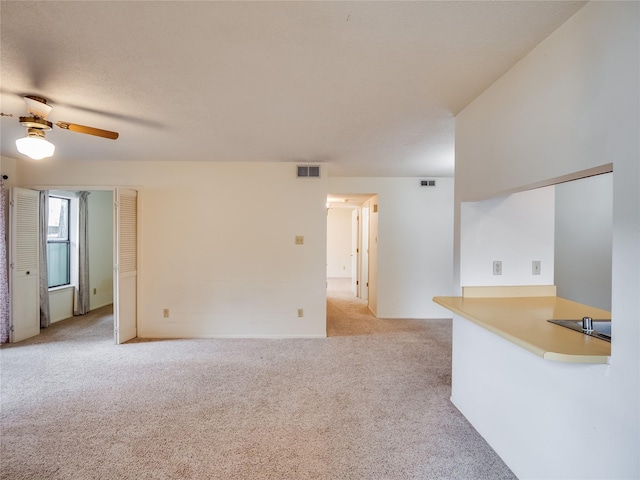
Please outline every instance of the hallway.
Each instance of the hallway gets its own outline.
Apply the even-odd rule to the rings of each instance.
[[[394,332],[406,332],[423,328],[423,320],[393,319],[386,319],[376,318],[369,309],[366,301],[355,297],[351,289],[351,278],[327,278],[327,336],[330,337],[387,334]]]

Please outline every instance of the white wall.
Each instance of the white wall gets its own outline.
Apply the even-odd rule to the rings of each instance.
[[[5,230],[7,237],[9,234],[9,202],[10,198],[9,191],[11,187],[17,185],[16,163],[15,159],[0,156],[0,174],[9,176],[7,180],[4,180],[5,194],[4,202],[5,208],[4,214],[5,224]]]
[[[482,390],[509,403],[509,410],[463,397],[457,405],[520,478],[640,478],[640,423],[639,416],[640,394],[640,282],[639,115],[640,4],[636,2],[590,2],[456,117],[456,202],[476,200],[549,183],[558,178],[613,163],[612,320],[613,334],[611,366],[566,367],[512,353],[511,346],[490,345],[499,350],[477,367],[475,347],[483,339],[454,330],[454,359],[464,376],[461,381],[478,375],[491,386]],[[576,405],[584,412],[595,412],[576,420]],[[539,405],[549,405],[548,398],[554,398],[553,406],[539,412]],[[593,452],[592,461],[583,461],[582,452]],[[551,368],[554,375],[537,375]],[[507,377],[506,368],[518,373]],[[527,396],[519,394],[518,388],[526,389]],[[517,386],[509,381],[520,377]],[[514,425],[520,434],[511,435]],[[461,224],[462,238],[466,226]]]
[[[114,265],[113,256],[113,191],[91,191],[88,200],[88,218],[89,264],[90,306],[91,310],[113,303],[113,269]]]
[[[379,200],[378,224],[377,304],[377,316],[381,318],[445,318],[451,316],[446,310],[430,301],[434,295],[453,295],[452,259],[453,255],[453,178],[437,178],[437,187],[421,187],[419,178],[333,177],[328,180],[330,191],[336,193],[357,193],[378,194]]]
[[[547,187],[502,197],[476,202],[469,202],[461,205],[461,219],[464,230],[461,234],[461,245],[460,249],[461,267],[461,286],[527,285],[552,285],[554,280],[554,187]],[[502,262],[502,275],[493,275],[493,260]],[[540,275],[532,275],[532,264],[533,260],[541,262]]]
[[[4,181],[5,188],[15,185],[16,179],[16,160],[12,158],[0,156],[0,174],[8,176],[8,179]]]
[[[24,186],[66,186],[70,187],[130,186],[139,190],[139,337],[271,336],[326,336],[326,178],[295,178],[295,165],[286,163],[139,162],[66,162],[55,157],[44,162],[18,161],[19,179]],[[299,235],[304,236],[304,245],[295,245],[294,238]],[[163,318],[164,308],[170,309],[170,318]],[[304,309],[304,317],[298,318],[298,308]]]
[[[555,234],[555,281],[558,296],[611,311],[612,239],[613,188],[613,174],[605,174],[556,185]]]
[[[69,318],[73,315],[73,309],[75,289],[74,286],[66,286],[49,291],[49,297],[50,319],[51,323],[53,323]]]
[[[344,278],[352,278],[352,213],[353,209],[332,207],[328,209],[327,216],[327,277]]]
[[[16,170],[16,162],[14,159],[0,156],[0,175],[7,175],[8,179],[3,181],[5,193],[4,200],[4,207],[3,218],[5,223],[4,228],[7,239],[9,235],[9,212],[10,188],[16,184],[17,177]],[[9,274],[9,265],[8,243],[6,238],[0,238],[0,241],[5,242],[7,253],[7,277]]]

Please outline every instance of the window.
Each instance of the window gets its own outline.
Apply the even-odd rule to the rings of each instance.
[[[61,286],[70,284],[70,235],[69,222],[70,200],[65,198],[50,196],[49,201],[48,229],[47,238],[47,254],[48,284],[49,288]]]

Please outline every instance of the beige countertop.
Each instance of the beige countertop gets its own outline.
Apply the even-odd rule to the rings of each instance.
[[[530,297],[493,297],[489,298],[467,297],[433,297],[434,302],[464,318],[547,360],[577,363],[593,363],[608,364],[611,353],[611,344],[603,340],[580,333],[548,322],[549,319],[580,319],[585,316],[590,316],[595,319],[611,319],[610,312],[581,304],[555,296],[532,296]]]

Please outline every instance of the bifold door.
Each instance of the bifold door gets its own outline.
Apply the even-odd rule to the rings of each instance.
[[[11,191],[10,210],[10,261],[9,284],[11,301],[10,318],[10,342],[15,343],[40,334],[39,265],[39,191],[13,187]]]
[[[115,225],[115,256],[116,262],[114,270],[115,295],[114,310],[115,343],[120,344],[137,337],[137,216],[137,194],[136,190],[115,189],[115,209],[114,213]]]

